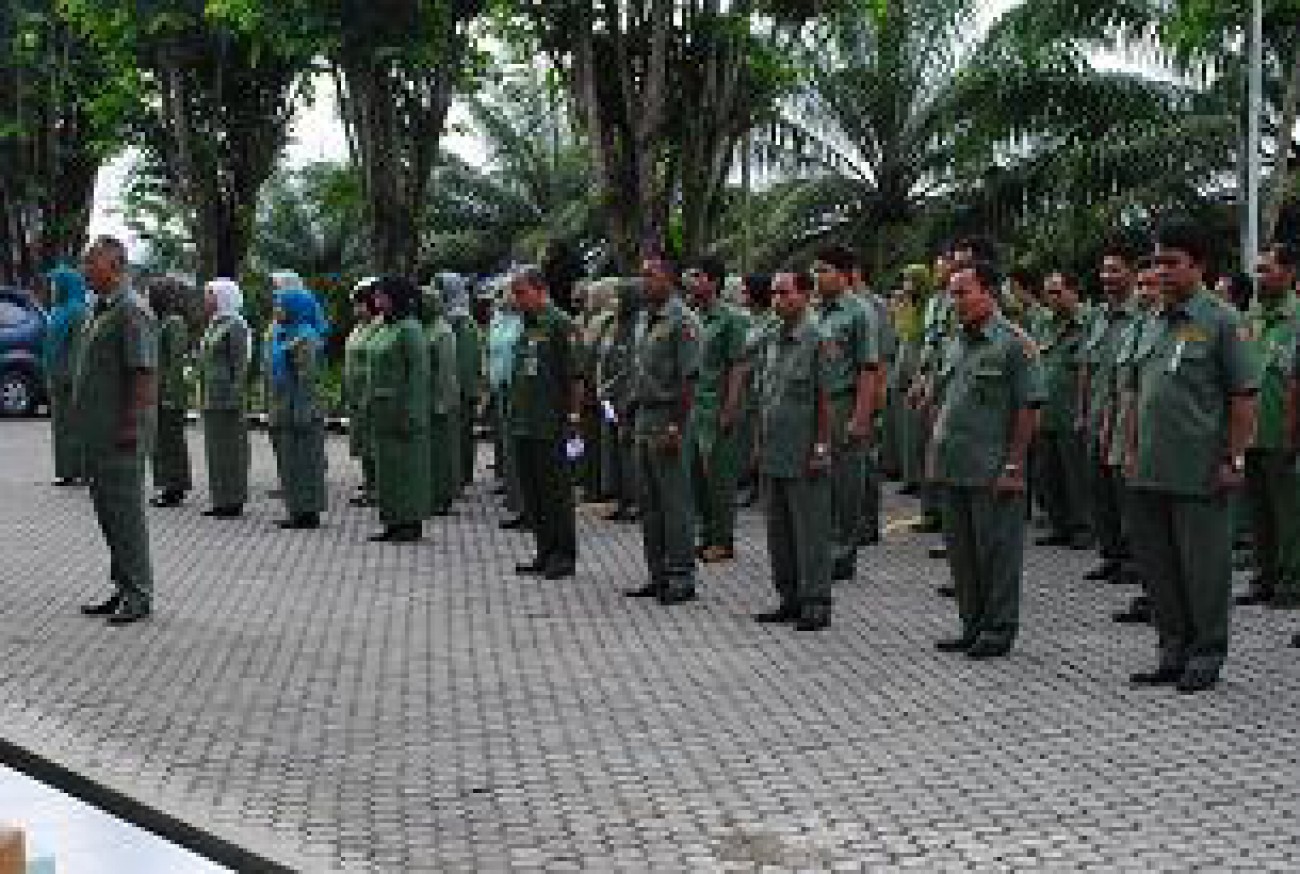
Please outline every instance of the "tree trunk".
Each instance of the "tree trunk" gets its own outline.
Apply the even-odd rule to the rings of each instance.
[[[1268,245],[1274,240],[1282,211],[1284,207],[1290,180],[1291,157],[1294,150],[1294,134],[1297,118],[1297,105],[1300,100],[1300,46],[1295,46],[1289,75],[1283,99],[1281,123],[1277,135],[1276,158],[1274,164],[1272,186],[1266,203],[1262,224],[1261,245]]]

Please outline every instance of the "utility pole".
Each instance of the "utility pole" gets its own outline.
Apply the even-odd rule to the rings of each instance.
[[[1261,120],[1263,112],[1262,85],[1263,50],[1263,0],[1253,0],[1248,34],[1249,62],[1248,104],[1245,193],[1246,209],[1241,269],[1253,278],[1260,246],[1260,203],[1262,156]],[[1280,132],[1280,137],[1290,137],[1290,132]]]

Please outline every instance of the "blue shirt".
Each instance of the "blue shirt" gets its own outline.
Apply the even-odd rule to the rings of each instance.
[[[516,344],[523,331],[523,320],[519,313],[509,311],[495,313],[489,326],[488,349],[488,365],[490,385],[494,391],[510,383],[513,366]]]

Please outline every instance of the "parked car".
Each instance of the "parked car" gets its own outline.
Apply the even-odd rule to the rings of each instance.
[[[41,352],[47,321],[44,311],[30,293],[14,288],[0,286],[0,415],[5,417],[34,415],[41,406],[47,403]]]

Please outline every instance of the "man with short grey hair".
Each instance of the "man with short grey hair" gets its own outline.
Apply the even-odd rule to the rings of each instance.
[[[127,248],[114,237],[99,237],[84,254],[84,274],[98,299],[77,367],[73,391],[74,420],[85,447],[85,463],[94,509],[110,554],[110,577],[117,591],[104,602],[83,607],[83,614],[107,617],[110,625],[126,625],[148,617],[152,608],[152,573],[144,501],[144,459],[149,455],[153,432],[157,360],[157,321],[145,302],[132,290],[127,273]]]

